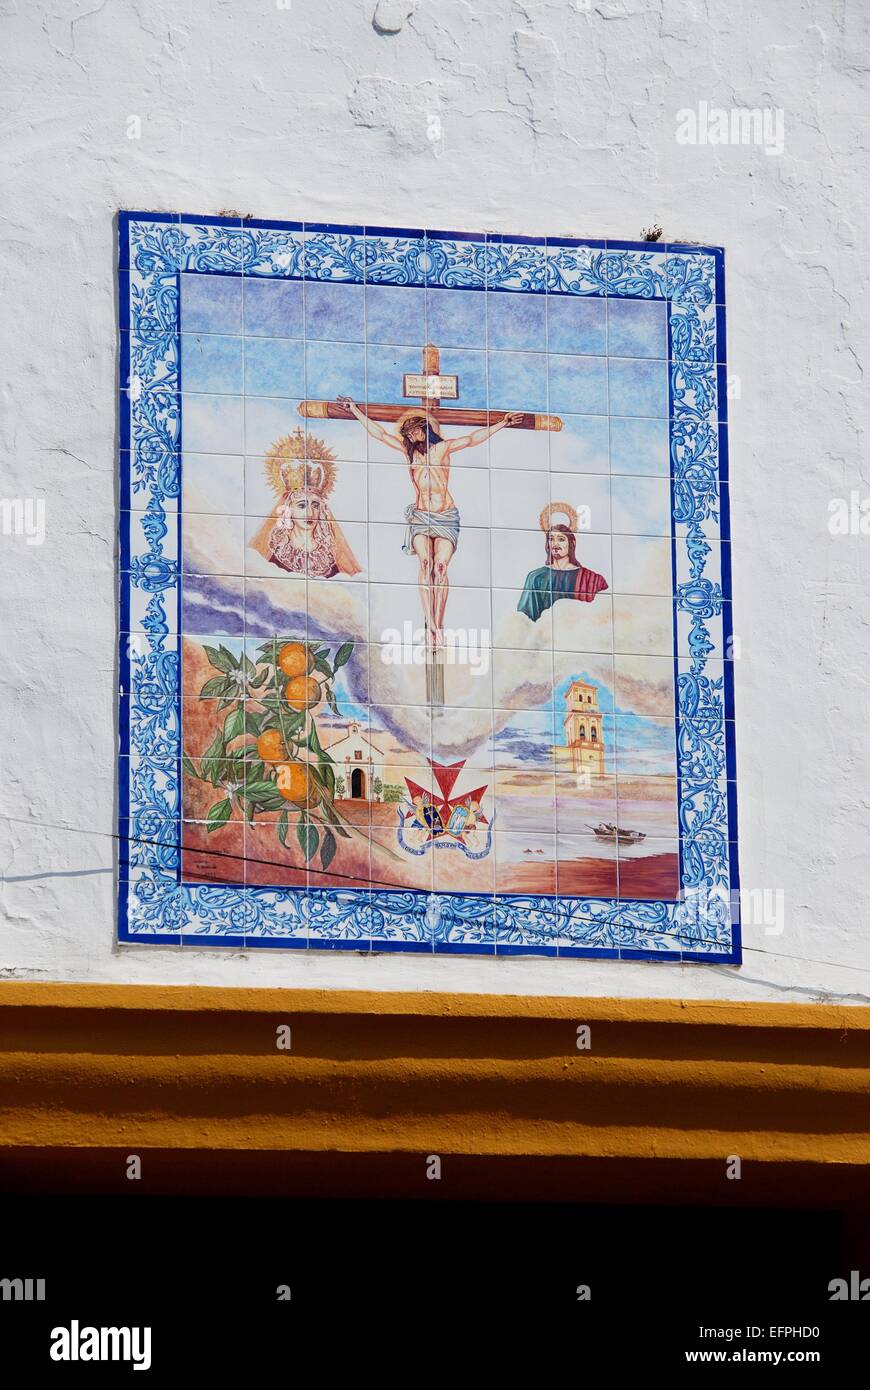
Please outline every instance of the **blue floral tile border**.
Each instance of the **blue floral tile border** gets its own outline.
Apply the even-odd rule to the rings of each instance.
[[[720,248],[528,238],[128,212],[119,215],[120,561],[119,632],[119,941],[139,944],[529,955],[731,963],[740,962],[736,801],[731,626],[730,546],[722,546],[720,563],[707,571],[711,552],[728,537],[724,338],[724,253]],[[275,888],[185,882],[182,875],[181,818],[181,470],[182,432],[180,274],[333,281],[633,300],[663,300],[667,305],[676,721],[680,891],[673,900],[644,901],[528,894],[498,895],[340,888]]]

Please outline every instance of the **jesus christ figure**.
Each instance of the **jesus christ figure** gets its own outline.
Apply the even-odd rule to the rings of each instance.
[[[498,421],[454,438],[445,438],[438,433],[432,418],[418,409],[410,410],[398,419],[396,433],[372,420],[348,397],[339,397],[338,404],[353,413],[374,439],[405,455],[416,500],[404,510],[407,527],[404,551],[416,554],[419,562],[419,588],[425,619],[427,645],[434,651],[442,646],[442,634],[449,589],[448,566],[458,544],[461,516],[449,491],[450,460],[456,452],[483,443],[504,427],[519,424],[523,418],[520,412],[507,413]]]

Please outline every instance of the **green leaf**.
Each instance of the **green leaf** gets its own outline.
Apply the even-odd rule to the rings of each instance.
[[[187,755],[182,755],[181,763],[183,771],[190,777],[198,779],[200,775],[196,770],[192,761]]]
[[[249,681],[249,683],[252,689],[258,689],[269,678],[271,673],[269,667],[263,666],[262,670],[258,671],[257,675]]]
[[[241,665],[240,661],[235,658],[232,653],[221,644],[219,648],[219,651],[226,661],[230,663],[229,670],[234,671],[239,670]]]
[[[201,776],[210,781],[214,786],[218,784],[222,764],[225,760],[225,747],[222,735],[219,732],[201,760]]]
[[[324,870],[328,869],[335,855],[337,846],[335,838],[331,830],[327,829],[324,833],[320,852],[321,864]]]
[[[348,661],[352,653],[355,644],[351,642],[346,642],[339,647],[334,659],[334,669],[336,671]]]
[[[318,832],[314,826],[307,822],[300,822],[297,828],[297,838],[307,862],[310,862],[317,850],[320,838]]]
[[[231,713],[227,715],[224,725],[223,734],[225,742],[228,743],[245,731],[245,714],[243,705],[239,704]]]
[[[318,655],[315,659],[314,664],[314,669],[319,671],[331,680],[334,674],[331,664],[321,655]]]
[[[210,833],[224,825],[230,818],[232,808],[230,799],[226,798],[214,804],[210,809],[207,816],[207,832]]]
[[[252,796],[247,790],[242,793],[242,798],[257,810],[262,811],[272,811],[286,809],[286,800],[273,788],[268,794],[262,793]]]
[[[228,674],[236,669],[237,664],[231,654],[222,646],[218,649],[206,645],[204,649],[211,665],[226,674]]]
[[[307,741],[308,748],[316,755],[317,760],[327,763],[332,763],[333,759],[328,754],[321,746],[314,723],[312,719],[311,727]]]
[[[327,802],[323,802],[321,809],[322,814],[330,823],[334,828],[334,833],[342,838],[351,839],[351,834],[341,825],[341,820],[334,808]]]
[[[334,799],[335,791],[335,775],[333,766],[327,763],[322,764],[309,764],[311,770],[317,782],[327,790],[330,800]]]
[[[270,797],[276,792],[276,783],[268,779],[258,780],[249,777],[245,785],[245,794],[256,799],[262,796]]]
[[[207,698],[219,696],[227,693],[229,689],[233,688],[233,683],[224,676],[212,677],[204,683],[199,693],[201,698]]]
[[[241,658],[241,668],[246,677],[250,678],[256,671],[256,666],[244,652]]]
[[[286,806],[278,820],[277,824],[279,841],[285,848],[287,838],[289,818],[289,812]]]

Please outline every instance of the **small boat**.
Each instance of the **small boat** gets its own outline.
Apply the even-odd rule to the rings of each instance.
[[[602,823],[597,826],[588,826],[598,838],[625,845],[641,843],[646,837],[645,833],[634,830],[624,830],[610,823]]]

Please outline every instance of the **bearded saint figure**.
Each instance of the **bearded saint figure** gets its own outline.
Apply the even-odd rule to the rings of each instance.
[[[339,525],[334,519],[326,499],[335,482],[335,457],[322,441],[311,438],[306,441],[300,427],[294,433],[278,441],[267,453],[265,461],[266,474],[278,497],[277,505],[249,544],[266,559],[286,572],[328,579],[339,573],[353,575],[360,573],[360,567]]]
[[[546,564],[527,575],[517,610],[534,622],[559,599],[564,598],[590,603],[600,591],[608,589],[607,581],[598,573],[580,564],[576,555],[576,537],[577,515],[575,509],[564,503],[554,503],[541,511],[540,525],[545,534]],[[564,513],[569,524],[552,524],[553,513]]]

